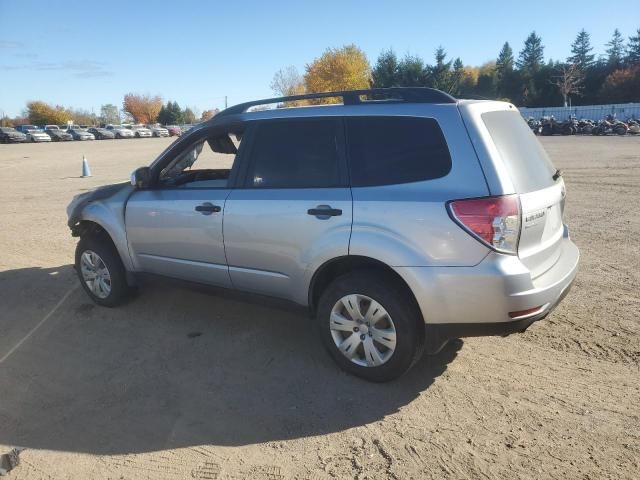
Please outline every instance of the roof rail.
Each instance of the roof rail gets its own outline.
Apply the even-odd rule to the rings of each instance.
[[[344,91],[314,93],[271,98],[247,102],[232,106],[222,111],[217,116],[244,113],[250,108],[255,106],[292,101],[326,98],[342,97],[344,105],[351,105],[386,102],[427,103],[455,103],[457,99],[446,93],[436,89],[424,87],[394,87],[390,88],[380,88]],[[370,97],[365,100],[361,97]]]

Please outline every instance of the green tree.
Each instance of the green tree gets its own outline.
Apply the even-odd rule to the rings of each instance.
[[[627,55],[625,61],[628,65],[640,65],[640,29],[638,29],[635,36],[631,36],[628,41],[627,48]]]
[[[194,112],[188,107],[187,106],[182,113],[183,117],[183,121],[187,124],[192,124],[196,122],[196,116]]]
[[[532,31],[525,41],[523,49],[520,51],[518,60],[516,63],[517,67],[530,75],[538,71],[543,64],[544,60],[544,47],[542,43],[541,37],[537,35],[535,31]]]
[[[450,84],[448,92],[455,96],[460,95],[460,89],[464,74],[464,67],[463,63],[458,56],[453,63],[453,69],[451,73],[450,80]]]
[[[103,124],[120,124],[120,117],[117,105],[110,104],[106,104],[101,106],[101,112],[99,120]]]
[[[505,42],[499,54],[495,64],[495,83],[496,93],[503,98],[511,98],[514,93],[514,62],[513,51],[508,42]]]
[[[624,39],[620,31],[616,28],[610,41],[606,45],[607,47],[606,52],[608,57],[606,62],[613,68],[618,68],[622,63],[624,59]]]
[[[182,111],[177,103],[178,102],[174,102],[168,101],[167,104],[162,106],[158,116],[158,122],[164,125],[169,125],[182,123]]]
[[[446,91],[451,91],[452,83],[451,67],[452,61],[446,61],[446,53],[443,47],[439,46],[435,52],[436,64],[428,68],[428,81],[432,87]]]
[[[590,36],[583,28],[578,34],[571,48],[572,55],[567,58],[567,62],[577,65],[583,72],[594,64],[595,55],[591,53],[593,49],[590,42]]]
[[[392,49],[388,49],[380,54],[372,71],[372,86],[375,88],[386,88],[396,86],[400,84],[399,66],[400,68],[399,62],[395,53]]]
[[[398,86],[408,87],[419,86],[426,86],[425,71],[426,71],[424,63],[422,59],[416,56],[412,56],[407,54],[400,62],[398,66]]]
[[[496,62],[488,62],[478,67],[478,76],[475,90],[475,94],[487,98],[494,98],[497,96],[496,77]]]

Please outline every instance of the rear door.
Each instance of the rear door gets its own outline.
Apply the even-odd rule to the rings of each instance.
[[[303,302],[305,278],[311,268],[319,262],[347,254],[352,220],[352,202],[347,180],[342,120],[335,118],[316,118],[304,119],[293,118],[260,121],[253,125],[248,140],[248,159],[243,187],[232,190],[226,202],[224,218],[224,241],[232,285],[241,290],[255,292]]]
[[[565,189],[563,179],[556,174],[556,170],[542,146],[517,110],[498,110],[482,113],[481,117],[492,139],[503,165],[520,198],[522,213],[522,223],[518,251],[518,255],[531,272],[534,279],[553,266],[560,256],[564,228],[563,217]]]

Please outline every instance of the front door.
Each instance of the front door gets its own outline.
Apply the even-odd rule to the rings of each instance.
[[[134,192],[127,203],[125,219],[129,248],[137,270],[197,282],[227,287],[231,286],[225,255],[223,237],[223,218],[226,200],[230,192],[229,179],[235,157],[235,152],[214,153],[210,146],[226,145],[231,149],[236,148],[226,133],[226,141],[202,139],[189,146],[163,169],[155,186],[149,189]]]

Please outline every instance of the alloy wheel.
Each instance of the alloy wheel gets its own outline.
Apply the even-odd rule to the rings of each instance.
[[[106,265],[100,256],[92,250],[86,250],[82,253],[80,263],[81,273],[87,287],[96,297],[103,299],[107,298],[111,292],[111,275]]]
[[[387,362],[392,356],[396,347],[396,329],[391,317],[381,304],[368,296],[359,294],[351,294],[343,297],[337,301],[333,308],[329,319],[331,336],[338,350],[353,363],[365,367],[377,367]]]

